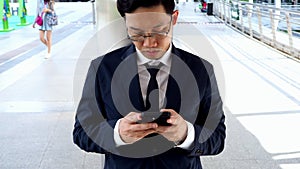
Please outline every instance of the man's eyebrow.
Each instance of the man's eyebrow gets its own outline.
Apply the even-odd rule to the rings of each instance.
[[[130,26],[129,27],[130,29],[138,31],[145,31],[143,30],[142,29]],[[167,24],[161,24],[163,23],[157,25],[153,27],[152,26],[152,30],[154,28],[158,28]]]
[[[144,30],[137,28],[129,26],[131,27],[128,28],[134,30],[138,31],[142,31]]]

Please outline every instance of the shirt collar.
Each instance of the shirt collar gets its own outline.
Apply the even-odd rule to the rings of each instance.
[[[172,46],[171,44],[169,48],[166,52],[162,57],[156,60],[152,60],[145,57],[141,52],[141,51],[136,48],[137,56],[137,64],[138,66],[143,65],[149,62],[156,61],[158,61],[169,67],[170,65],[171,67],[171,54]]]

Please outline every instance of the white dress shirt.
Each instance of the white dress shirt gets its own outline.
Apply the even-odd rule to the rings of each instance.
[[[147,58],[136,48],[137,54],[137,63],[138,69],[139,79],[142,95],[144,102],[145,103],[147,92],[147,88],[150,78],[150,74],[147,70],[145,64],[148,64],[147,63],[151,66],[156,66],[161,63],[163,65],[162,66],[158,72],[156,79],[158,83],[159,89],[159,104],[160,108],[162,108],[166,92],[167,84],[170,71],[172,58],[171,55],[171,51],[172,47],[171,44],[169,48],[167,51],[160,59],[156,60],[151,60]],[[185,140],[182,144],[176,146],[185,149],[189,149],[189,148],[193,143],[195,135],[195,131],[194,127],[190,122],[186,121],[188,127],[188,131],[187,136]],[[120,119],[119,119],[116,124],[114,130],[114,139],[117,146],[118,146],[129,144],[124,142],[121,138],[119,134],[119,127]]]

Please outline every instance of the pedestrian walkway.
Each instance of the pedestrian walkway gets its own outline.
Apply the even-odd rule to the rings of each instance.
[[[4,46],[0,52],[0,129],[0,169],[17,169],[21,168],[32,169],[58,169],[81,169],[102,168],[104,159],[102,155],[82,151],[72,143],[72,134],[76,105],[81,92],[81,86],[84,80],[89,61],[97,56],[92,55],[85,57],[87,53],[91,52],[90,41],[97,31],[92,23],[92,11],[83,9],[91,9],[91,3],[56,3],[59,16],[59,24],[53,32],[53,48],[52,59],[43,59],[46,49],[38,40],[38,31],[30,26],[0,35],[0,46]],[[224,152],[217,156],[201,157],[205,169],[300,169],[300,137],[298,133],[300,114],[300,63],[277,51],[259,42],[249,38],[228,27],[224,23],[213,16],[208,16],[204,13],[194,13],[192,1],[184,4],[181,2],[178,7],[180,12],[180,18],[174,32],[174,41],[175,45],[198,54],[214,64],[223,99],[225,103],[227,133],[226,146]]]

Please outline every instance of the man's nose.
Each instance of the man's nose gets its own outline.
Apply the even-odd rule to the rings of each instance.
[[[147,36],[144,38],[143,45],[143,46],[148,47],[156,47],[157,46],[157,42],[155,38],[152,36]]]

